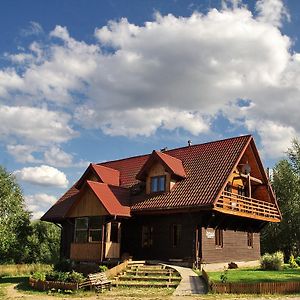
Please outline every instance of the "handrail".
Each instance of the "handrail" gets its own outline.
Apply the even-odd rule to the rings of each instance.
[[[220,208],[223,210],[229,211],[237,213],[241,213],[273,219],[279,219],[280,217],[279,213],[275,204],[245,196],[240,195],[226,191],[223,191],[221,195],[216,204],[216,208]]]

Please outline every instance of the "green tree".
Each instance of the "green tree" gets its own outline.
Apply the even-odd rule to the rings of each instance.
[[[293,140],[291,148],[288,149],[287,154],[287,159],[282,160],[277,163],[273,171],[273,178],[272,183],[283,218],[280,223],[270,224],[266,227],[262,233],[262,252],[274,252],[281,249],[284,252],[286,260],[291,254],[300,255],[300,143],[297,139]]]
[[[33,263],[33,262],[38,263],[48,263],[55,264],[59,259],[60,232],[60,229],[56,225],[45,222],[39,221],[35,221],[31,223],[31,233],[28,237],[27,255],[26,262]]]
[[[25,249],[27,244],[27,237],[30,231],[30,214],[25,208],[25,202],[20,188],[13,175],[9,174],[4,168],[0,166],[0,238],[0,263],[9,262],[14,262],[18,263],[24,260]]]

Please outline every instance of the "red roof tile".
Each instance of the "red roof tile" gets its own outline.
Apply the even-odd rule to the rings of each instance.
[[[114,194],[111,189],[107,184],[96,182],[91,181],[87,181],[87,185],[91,188],[94,193],[99,200],[110,215],[116,216],[120,216],[129,217],[130,215],[130,207],[124,206],[122,205],[116,197],[116,190]]]
[[[169,170],[170,173],[182,178],[186,178],[186,173],[182,164],[182,161],[179,159],[164,153],[157,151],[154,150],[145,163],[142,167],[138,174],[136,176],[137,179],[143,180],[147,177],[147,172],[152,165],[158,160],[163,163],[165,167]]]
[[[97,165],[107,167],[119,171],[120,177],[120,188],[116,192],[110,187],[109,194],[113,193],[123,205],[130,202],[131,211],[136,212],[177,209],[186,208],[200,208],[204,206],[212,206],[223,186],[238,160],[252,139],[252,136],[247,135],[213,142],[174,149],[162,153],[156,152],[169,167],[183,176],[182,169],[178,168],[178,161],[181,161],[187,177],[177,182],[176,187],[167,193],[151,195],[146,195],[142,193],[138,195],[130,195],[129,189],[126,190],[121,188],[130,188],[140,182],[135,178],[151,155],[145,155],[102,163]],[[77,192],[72,188],[43,216],[44,220],[54,208],[55,216],[61,208],[60,216],[65,216],[64,207],[56,206],[61,202],[72,202],[72,195]],[[107,188],[100,188],[102,195]],[[95,186],[96,182],[91,184]]]

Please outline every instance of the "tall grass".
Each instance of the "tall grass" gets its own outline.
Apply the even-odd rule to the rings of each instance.
[[[50,271],[54,268],[52,267],[54,266],[45,264],[40,264],[36,263],[38,264],[12,264],[0,265],[0,277],[9,276],[14,276],[29,275],[35,272],[45,272]]]

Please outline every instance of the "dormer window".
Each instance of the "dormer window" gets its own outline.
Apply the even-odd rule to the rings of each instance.
[[[164,192],[166,189],[166,176],[164,175],[162,176],[155,176],[151,177],[151,192]]]

